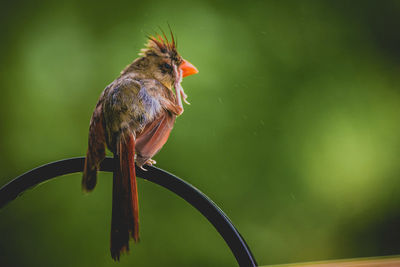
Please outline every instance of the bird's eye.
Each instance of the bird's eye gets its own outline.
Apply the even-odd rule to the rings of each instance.
[[[164,63],[163,66],[164,68],[169,70],[173,68],[172,67],[170,64],[166,63]]]

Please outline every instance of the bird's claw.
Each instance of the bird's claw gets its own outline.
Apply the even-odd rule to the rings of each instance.
[[[148,159],[144,164],[149,166],[153,166],[151,165],[156,164],[156,161],[152,159]],[[144,165],[138,167],[144,171],[149,171],[142,166]]]
[[[138,167],[140,168],[140,169],[144,171],[149,171],[142,166],[144,165]]]
[[[156,164],[156,161],[152,159],[148,159],[145,164],[149,166],[153,166],[151,165]]]

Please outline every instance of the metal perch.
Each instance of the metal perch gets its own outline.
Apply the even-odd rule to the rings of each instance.
[[[248,266],[257,267],[256,261],[245,241],[230,220],[218,206],[214,203],[204,194],[196,188],[183,180],[165,171],[155,167],[150,166],[146,166],[147,170],[146,172],[136,166],[136,170],[137,176],[159,185],[171,191],[179,196],[189,203],[205,216],[216,229],[223,238],[233,253],[240,267]],[[11,181],[0,189],[0,209],[26,190],[42,182],[59,176],[83,171],[85,157],[79,157],[62,160],[50,163],[34,169],[23,174]],[[115,164],[113,158],[106,158],[102,163],[100,167],[101,171],[113,172]]]

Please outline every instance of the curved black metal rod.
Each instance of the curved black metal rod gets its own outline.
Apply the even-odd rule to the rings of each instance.
[[[256,261],[245,241],[230,220],[218,206],[214,203],[204,194],[196,188],[183,180],[165,171],[155,167],[146,166],[147,170],[146,172],[136,166],[137,176],[145,179],[166,188],[178,195],[189,203],[204,215],[212,224],[223,238],[231,250],[240,266],[249,266],[253,267],[257,266]],[[25,173],[11,181],[0,189],[0,208],[4,206],[26,190],[42,182],[62,175],[79,172],[83,171],[85,157],[79,157],[54,162],[41,166]],[[100,167],[101,171],[113,172],[116,162],[111,158],[106,158],[102,163]]]

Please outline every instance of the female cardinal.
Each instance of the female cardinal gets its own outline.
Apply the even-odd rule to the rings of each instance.
[[[176,43],[171,31],[171,42],[164,36],[150,37],[145,49],[141,50],[140,57],[135,60],[122,71],[120,76],[104,89],[100,97],[92,116],[89,129],[89,141],[82,182],[83,191],[90,191],[94,189],[97,179],[97,171],[101,162],[105,157],[105,145],[119,160],[119,166],[114,170],[113,181],[112,219],[111,226],[111,255],[114,260],[119,260],[120,254],[129,250],[129,241],[131,236],[136,243],[139,239],[139,219],[138,196],[135,169],[135,161],[140,168],[145,164],[151,165],[156,162],[151,158],[160,150],[167,140],[174,124],[176,116],[181,115],[183,111],[181,96],[186,103],[186,95],[180,85],[182,78],[199,72],[194,66],[179,55],[176,49]],[[175,87],[175,94],[171,89]]]

